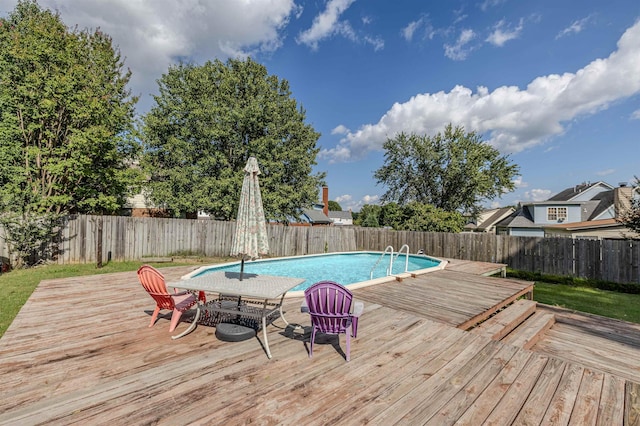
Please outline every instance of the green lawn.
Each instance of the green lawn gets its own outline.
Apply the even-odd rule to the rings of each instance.
[[[640,294],[635,294],[621,293],[594,288],[548,283],[537,281],[535,284],[534,295],[534,299],[538,302],[550,305],[555,305],[574,310],[623,320],[638,323],[640,323]]]

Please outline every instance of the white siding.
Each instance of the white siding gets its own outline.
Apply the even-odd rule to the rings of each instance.
[[[510,234],[508,234],[512,236],[535,237],[544,237],[545,235],[544,230],[539,228],[510,228]]]

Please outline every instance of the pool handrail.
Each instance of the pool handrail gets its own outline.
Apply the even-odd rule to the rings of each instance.
[[[392,270],[393,262],[393,257],[394,251],[393,247],[391,245],[387,246],[382,254],[375,263],[370,272],[370,279],[373,279],[373,273],[375,269],[380,262],[387,253],[388,251],[390,254],[390,263],[386,276],[390,276],[393,269]]]
[[[408,265],[410,250],[409,246],[406,244],[404,244],[399,250],[396,254],[395,258],[397,261],[397,259],[404,249],[406,248],[405,265],[404,273],[408,271]]]

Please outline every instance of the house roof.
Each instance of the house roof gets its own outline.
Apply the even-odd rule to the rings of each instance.
[[[487,229],[493,226],[503,218],[509,213],[515,210],[511,207],[505,207],[499,209],[489,217],[485,220],[477,225],[478,229]]]
[[[590,220],[596,217],[602,213],[614,204],[614,190],[610,190],[598,194],[591,199],[598,202],[593,204],[595,204],[593,209],[587,217],[582,216],[583,220]]]
[[[330,211],[332,210],[328,211],[328,217],[334,219],[351,220],[352,218],[352,213],[349,211]]]
[[[323,212],[319,210],[309,209],[303,209],[303,214],[308,218],[311,223],[316,224],[330,224],[333,222]]]
[[[570,201],[574,198],[588,189],[600,185],[605,186],[613,190],[612,186],[604,182],[600,181],[592,184],[590,183],[584,183],[567,188],[560,192],[556,194],[544,202],[553,201],[558,201],[563,202]]]
[[[469,223],[465,225],[465,229],[471,230],[476,229],[484,231],[493,227],[494,226],[509,214],[514,211],[513,207],[505,207],[503,208],[493,209],[482,212],[480,215],[489,214],[486,219],[478,221],[478,223]]]
[[[579,222],[556,224],[543,226],[546,228],[563,229],[568,231],[577,230],[596,228],[616,227],[616,226],[620,227],[625,226],[615,220],[617,219],[601,219],[599,220],[590,220]]]
[[[516,227],[521,228],[523,227],[538,228],[541,226],[535,224],[533,220],[533,216],[528,205],[523,205],[522,208],[517,210],[505,219],[497,223],[496,226],[503,227]]]

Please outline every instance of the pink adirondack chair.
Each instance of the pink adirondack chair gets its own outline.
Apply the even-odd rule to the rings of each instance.
[[[359,308],[356,313],[352,311],[353,295],[348,289],[337,283],[329,281],[323,281],[314,284],[305,291],[305,300],[308,311],[311,317],[312,329],[310,342],[309,357],[313,357],[313,346],[317,332],[337,335],[342,334],[346,334],[346,361],[350,361],[350,337],[356,337],[358,320],[363,305],[359,303]]]
[[[156,302],[156,307],[152,315],[149,327],[152,327],[155,323],[160,310],[164,309],[173,310],[169,332],[173,332],[177,326],[183,313],[198,303],[198,300],[205,302],[206,298],[204,292],[200,291],[197,298],[193,293],[185,291],[179,292],[174,288],[174,294],[169,293],[167,289],[164,276],[156,269],[149,265],[142,265],[137,272],[140,282],[145,289]],[[191,326],[184,332],[177,336],[173,336],[173,338],[179,338],[191,331],[196,325],[199,315],[199,309]]]

